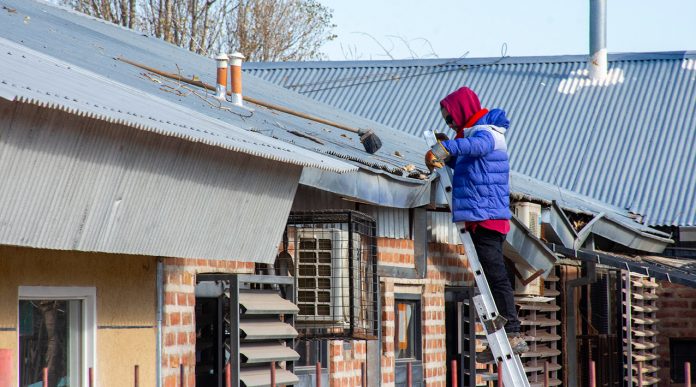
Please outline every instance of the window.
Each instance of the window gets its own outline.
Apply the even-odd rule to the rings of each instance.
[[[685,380],[684,370],[685,362],[690,362],[691,366],[691,373],[692,375],[696,374],[696,353],[693,348],[696,348],[696,339],[670,339],[670,367],[671,379],[673,383],[683,383]]]
[[[94,288],[65,287],[27,287],[21,286],[19,290],[18,314],[19,320],[19,378],[21,387],[40,385],[43,377],[43,369],[48,368],[49,385],[54,386],[77,387],[86,385],[88,369],[94,365],[95,304],[96,292]]]
[[[397,299],[395,303],[395,355],[396,359],[411,359],[416,360],[420,359],[420,301],[412,299]]]
[[[321,362],[321,368],[328,368],[328,348],[329,340],[295,340],[295,349],[301,357],[295,363],[295,368],[308,367],[313,371],[317,362]]]

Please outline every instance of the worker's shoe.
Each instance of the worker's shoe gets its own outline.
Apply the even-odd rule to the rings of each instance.
[[[508,333],[508,337],[509,341],[514,353],[518,355],[528,352],[530,349],[526,341],[519,332],[514,333]]]
[[[513,333],[508,333],[508,339],[512,348],[514,354],[520,355],[521,354],[529,351],[529,347],[527,343],[519,332]],[[476,361],[480,363],[493,363],[495,360],[489,345],[489,347],[485,348],[481,353],[477,353],[476,357]]]

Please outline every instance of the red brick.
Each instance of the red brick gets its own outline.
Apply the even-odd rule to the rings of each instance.
[[[175,325],[180,325],[181,323],[181,313],[179,312],[172,312],[174,313],[169,313],[169,317],[170,325],[174,326]]]
[[[182,312],[182,325],[193,325],[193,314],[184,312],[183,314]]]
[[[188,344],[188,334],[184,332],[179,332],[177,336],[177,344],[180,345],[184,345]]]
[[[171,346],[175,345],[175,343],[176,337],[174,333],[167,333],[165,336],[165,346]]]
[[[167,376],[164,381],[164,386],[167,387],[178,387],[178,383],[177,376],[171,375],[169,376]]]

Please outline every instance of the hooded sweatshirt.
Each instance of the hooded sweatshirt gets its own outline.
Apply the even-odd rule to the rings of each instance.
[[[455,139],[443,141],[443,145],[452,156],[448,164],[454,171],[453,175],[452,210],[454,222],[467,222],[468,228],[473,229],[478,226],[504,233],[508,233],[511,215],[509,207],[509,163],[504,135],[510,123],[502,109],[485,110],[481,109],[479,100],[475,93],[464,86],[441,101],[441,106],[445,108],[453,120],[455,127],[459,129]]]

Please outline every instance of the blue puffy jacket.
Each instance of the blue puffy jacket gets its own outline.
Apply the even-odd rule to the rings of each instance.
[[[463,138],[443,141],[442,144],[452,156],[447,165],[454,169],[453,178],[453,206],[452,210],[454,222],[467,221],[479,221],[491,219],[511,219],[511,213],[509,207],[509,164],[506,144],[504,134],[509,126],[509,122],[503,110],[494,109],[476,122],[473,127],[464,129]]]

